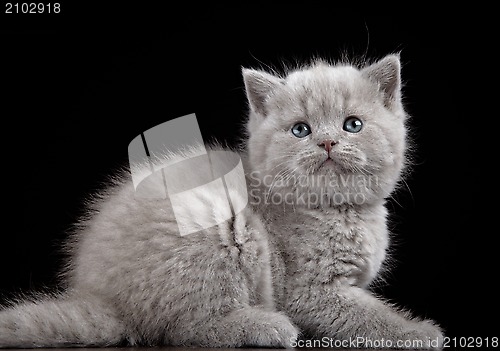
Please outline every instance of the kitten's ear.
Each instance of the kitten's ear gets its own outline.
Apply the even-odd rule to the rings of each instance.
[[[247,96],[251,109],[255,112],[264,116],[267,114],[266,101],[275,89],[284,84],[284,80],[265,72],[249,69],[242,69],[243,78]]]
[[[379,90],[383,93],[385,106],[392,110],[401,108],[401,82],[400,73],[401,67],[400,60],[398,55],[389,55],[373,64],[362,69],[362,75],[379,85]]]

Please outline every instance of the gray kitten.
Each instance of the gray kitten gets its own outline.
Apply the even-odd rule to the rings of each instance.
[[[327,341],[345,347],[440,348],[443,335],[432,321],[415,319],[373,296],[367,289],[381,269],[389,242],[384,203],[398,185],[406,163],[406,114],[401,103],[400,62],[397,56],[391,55],[362,69],[349,64],[330,64],[318,62],[280,77],[256,70],[243,69],[243,76],[250,108],[247,147],[241,155],[245,164],[249,205],[229,221],[181,237],[170,201],[137,198],[130,180],[117,181],[93,205],[92,212],[69,242],[72,256],[66,277],[68,287],[65,293],[12,304],[0,311],[0,347],[110,346],[126,342],[132,345],[193,345],[209,347],[292,347],[304,345],[305,339]],[[197,217],[217,216],[218,205],[208,211],[195,213]],[[189,158],[187,151],[167,157]],[[197,170],[193,169],[183,177],[197,177]]]

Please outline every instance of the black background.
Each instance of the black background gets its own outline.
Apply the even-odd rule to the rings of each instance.
[[[460,114],[454,63],[468,45],[458,38],[462,22],[435,14],[402,14],[374,13],[311,2],[306,4],[188,5],[177,7],[138,4],[102,8],[64,3],[60,15],[2,14],[2,56],[4,77],[3,128],[6,153],[14,157],[2,166],[9,179],[4,185],[9,211],[2,210],[5,224],[1,237],[0,296],[5,300],[20,292],[55,288],[62,257],[58,245],[81,212],[83,199],[103,186],[108,175],[127,162],[127,144],[141,132],[165,121],[195,112],[205,140],[216,138],[234,144],[241,135],[241,123],[247,109],[240,67],[280,67],[320,56],[334,61],[344,55],[376,59],[393,52],[400,52],[403,65],[404,96],[417,149],[414,170],[403,189],[389,201],[395,245],[393,254],[395,267],[376,291],[395,304],[410,309],[420,316],[437,320],[451,337],[495,337],[498,329],[487,320],[498,308],[493,284],[498,266],[491,237],[498,229],[488,226],[489,216],[481,199],[486,195],[478,183],[488,182],[474,164],[474,157],[485,149],[464,147],[472,141],[479,145],[480,138],[471,139],[464,133],[470,128]]]

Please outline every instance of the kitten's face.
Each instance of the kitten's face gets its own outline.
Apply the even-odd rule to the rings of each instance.
[[[306,205],[314,206],[313,201],[320,205],[330,206],[345,203],[365,203],[387,197],[393,190],[399,178],[404,163],[405,133],[404,121],[405,115],[400,102],[399,85],[399,60],[392,56],[362,70],[349,66],[330,66],[321,62],[305,70],[292,72],[284,80],[256,71],[244,71],[249,103],[252,109],[248,125],[249,135],[248,149],[254,174],[268,190],[268,198],[277,193],[282,194],[273,198],[284,200],[287,193],[289,200],[306,200]]]

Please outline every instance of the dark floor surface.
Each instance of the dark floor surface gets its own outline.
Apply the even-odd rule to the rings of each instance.
[[[105,351],[172,351],[207,351],[211,350],[222,351],[261,351],[282,350],[286,350],[284,349],[258,348],[201,348],[175,347],[122,347],[118,348],[104,348]],[[61,351],[61,350],[70,351],[96,351],[98,348],[52,348],[48,349],[35,349],[38,350]],[[312,351],[319,350],[325,351],[330,350],[342,351],[343,350],[352,350],[350,349],[326,348],[296,348],[296,350]],[[7,350],[24,350],[22,349],[1,349],[2,351]],[[368,351],[368,349],[355,349],[358,351]],[[387,351],[390,349],[377,349],[377,351]]]

